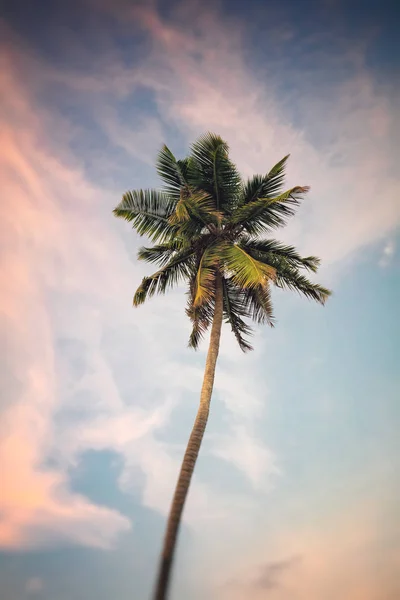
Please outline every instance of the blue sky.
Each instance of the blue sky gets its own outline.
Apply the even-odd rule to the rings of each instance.
[[[243,175],[266,171],[289,151],[288,184],[311,184],[311,193],[291,223],[275,236],[323,259],[319,280],[335,291],[324,310],[290,294],[274,293],[277,328],[256,330],[253,353],[241,355],[228,329],[224,330],[209,426],[185,513],[172,589],[172,598],[306,600],[394,600],[400,595],[399,580],[399,396],[399,175],[396,160],[400,141],[398,48],[395,3],[323,1],[285,2],[174,3],[86,2],[77,3],[4,1],[0,23],[1,133],[1,330],[5,350],[2,365],[0,460],[3,484],[0,496],[0,587],[3,600],[147,599],[152,585],[168,507],[198,399],[206,345],[196,354],[186,348],[189,325],[184,314],[185,296],[181,288],[134,311],[130,300],[147,266],[136,262],[136,250],[144,242],[110,213],[127,188],[158,186],[153,161],[163,141],[181,156],[196,136],[210,129],[224,136]]]

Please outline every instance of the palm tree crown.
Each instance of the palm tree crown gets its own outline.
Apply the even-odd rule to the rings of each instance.
[[[329,290],[309,280],[303,272],[316,272],[320,261],[316,256],[302,257],[295,248],[262,236],[286,224],[287,219],[293,215],[303,196],[310,188],[297,186],[282,192],[287,155],[265,175],[256,175],[244,182],[231,160],[227,143],[215,134],[207,133],[194,143],[187,158],[178,161],[166,146],[161,149],[157,161],[157,171],[164,183],[162,191],[150,190],[136,190],[127,192],[113,212],[117,216],[129,221],[140,235],[147,235],[156,245],[140,248],[138,258],[158,265],[158,271],[143,279],[132,301],[136,307],[156,293],[164,293],[171,287],[183,281],[188,283],[188,302],[186,311],[193,324],[188,346],[196,348],[213,320],[217,282],[223,285],[223,318],[230,326],[242,351],[253,349],[247,339],[251,332],[247,319],[273,326],[274,321],[270,292],[271,285],[295,291],[322,304],[330,294]]]

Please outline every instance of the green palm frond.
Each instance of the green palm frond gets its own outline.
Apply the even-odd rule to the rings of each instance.
[[[259,324],[266,324],[273,328],[274,324],[273,308],[269,283],[265,285],[249,288],[244,290],[244,304],[252,319]]]
[[[151,276],[144,277],[133,298],[133,305],[137,306],[143,303],[147,298],[152,297],[155,293],[161,294],[165,293],[167,289],[172,287],[190,276],[192,272],[194,264],[194,250],[190,247],[175,254],[164,266]]]
[[[243,182],[240,202],[240,206],[250,203],[266,195],[264,191],[265,180],[265,176],[257,174],[248,179],[244,184]]]
[[[309,190],[309,186],[296,186],[275,197],[260,197],[238,208],[231,217],[230,222],[235,226],[240,226],[251,235],[258,235],[264,231],[283,227],[286,223],[287,219],[295,214],[295,210],[299,204],[304,194]]]
[[[278,194],[282,186],[285,176],[285,172],[286,164],[290,155],[288,154],[275,164],[265,177],[264,191],[264,195],[268,197],[273,197]]]
[[[138,259],[151,263],[156,264],[161,267],[165,266],[177,252],[189,247],[190,245],[186,239],[181,237],[176,237],[162,244],[149,247],[141,247],[138,251]]]
[[[323,305],[331,294],[330,290],[318,284],[311,282],[309,279],[299,272],[299,270],[289,266],[283,260],[280,265],[276,260],[275,265],[277,274],[275,283],[277,287],[294,291],[310,299],[314,300]]]
[[[223,288],[223,303],[225,321],[230,324],[231,328],[242,351],[244,352],[254,349],[244,337],[252,334],[252,330],[242,317],[250,317],[245,301],[243,290],[234,285],[231,279],[222,278]]]
[[[214,310],[214,300],[207,302],[200,306],[194,306],[192,297],[189,297],[188,306],[187,305],[186,313],[192,322],[192,330],[189,339],[188,346],[196,350],[212,322]]]
[[[295,248],[270,239],[266,240],[253,240],[249,238],[242,238],[241,244],[247,252],[260,261],[272,264],[268,261],[279,259],[277,260],[285,260],[289,266],[297,268],[304,268],[312,272],[316,273],[320,263],[320,259],[314,256],[302,257]]]
[[[270,280],[274,280],[276,274],[274,268],[259,261],[246,252],[246,250],[238,244],[224,244],[221,248],[221,257],[223,261],[224,268],[230,275],[234,283],[238,286],[244,288],[251,288],[266,284]]]
[[[191,161],[189,169],[190,177],[190,181],[198,188],[203,190],[212,196],[215,200],[216,210],[223,210],[229,214],[236,205],[241,186],[241,178],[235,166],[229,158],[229,148],[227,144],[221,137],[211,133],[209,133],[199,138],[192,146],[191,151]]]
[[[210,301],[214,294],[215,290],[215,281],[219,259],[220,259],[221,245],[210,245],[204,250],[200,258],[194,283],[193,300],[193,306],[200,306]]]
[[[188,187],[182,191],[181,196],[175,208],[174,212],[169,219],[171,224],[183,224],[191,219],[197,220],[202,227],[212,224],[217,226],[222,221],[223,215],[221,212],[216,210],[213,197],[203,191],[191,191]]]
[[[181,196],[181,190],[188,187],[187,176],[188,164],[189,160],[178,161],[166,145],[164,144],[157,157],[156,164],[157,173],[160,176],[164,183],[164,190],[175,202],[178,202]]]
[[[177,233],[177,227],[173,225],[169,222],[169,218],[175,208],[176,202],[166,194],[155,190],[132,190],[124,194],[121,201],[113,211],[114,215],[127,221],[132,223],[132,225],[140,235],[146,235],[153,241],[163,240],[168,238]]]
[[[279,194],[285,177],[285,166],[290,155],[287,155],[280,161],[265,175],[255,175],[247,180],[247,182],[243,184],[240,205],[251,203],[261,197],[265,197],[272,198]]]
[[[181,175],[183,178],[185,182],[189,182],[189,177],[191,158],[190,156],[183,159],[179,159],[176,161]]]
[[[289,252],[281,252],[277,251],[281,245],[275,241],[275,243],[258,241],[253,241],[244,245],[249,253],[256,259],[274,268],[276,272],[275,285],[281,288],[296,291],[310,299],[314,300],[321,304],[325,304],[327,298],[331,295],[331,291],[324,287],[312,282],[300,272],[301,267],[315,272],[320,260],[315,257],[308,257],[304,259],[298,256],[294,248],[290,247],[285,247]],[[255,250],[262,247],[263,244],[270,249],[268,253]],[[271,250],[275,245],[275,251]]]
[[[198,258],[196,266],[189,281],[188,300],[186,309],[186,313],[192,323],[192,330],[188,342],[188,346],[196,350],[212,322],[214,311],[214,297],[211,297],[209,301],[197,306],[194,303],[197,286],[196,281],[196,277],[199,260]]]

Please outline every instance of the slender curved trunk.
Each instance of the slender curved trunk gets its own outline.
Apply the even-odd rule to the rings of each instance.
[[[212,395],[216,364],[219,350],[223,312],[223,291],[221,278],[217,275],[215,302],[215,308],[203,381],[200,398],[200,403],[196,417],[183,460],[176,487],[169,515],[160,562],[157,582],[153,600],[166,600],[168,592],[179,527],[185,502],[208,419],[210,403]]]

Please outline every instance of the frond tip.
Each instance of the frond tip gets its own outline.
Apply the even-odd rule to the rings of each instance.
[[[314,283],[309,280],[297,270],[287,266],[282,266],[279,271],[276,280],[276,286],[285,289],[295,291],[300,294],[323,305],[326,303],[327,299],[331,296],[332,291],[318,284]]]
[[[164,294],[168,288],[172,287],[189,276],[193,263],[193,249],[190,247],[175,253],[168,262],[154,274],[148,277],[144,277],[133,298],[133,305],[136,306],[143,304],[147,297],[152,297],[155,293]]]
[[[126,192],[123,196],[121,201],[113,211],[114,215],[127,221],[132,223],[132,225],[140,235],[147,235],[152,241],[163,240],[170,238],[176,233],[176,229],[168,220],[174,209],[175,203],[169,196],[161,192],[154,190],[134,190]]]

